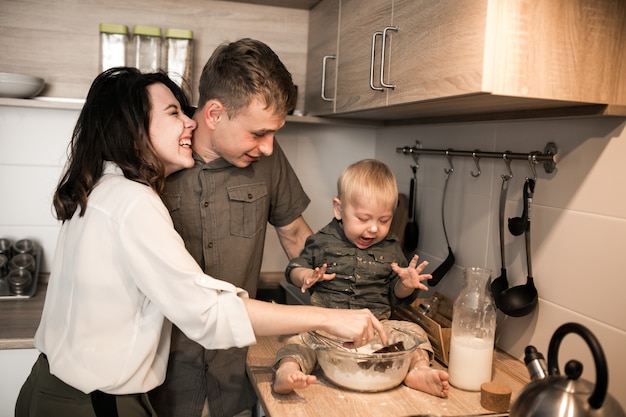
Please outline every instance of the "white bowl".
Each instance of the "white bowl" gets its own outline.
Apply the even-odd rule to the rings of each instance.
[[[30,75],[0,72],[0,97],[11,98],[32,98],[41,92],[44,86],[44,79]]]

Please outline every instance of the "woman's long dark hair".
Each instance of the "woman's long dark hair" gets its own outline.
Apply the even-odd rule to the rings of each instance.
[[[182,90],[163,72],[143,74],[135,68],[117,67],[108,70],[99,75],[92,84],[72,135],[66,169],[58,184],[53,201],[58,219],[62,221],[69,220],[80,206],[80,217],[86,212],[88,197],[102,175],[104,161],[111,161],[120,167],[126,178],[145,184],[160,192],[165,182],[164,166],[153,148],[149,136],[150,113],[151,105],[147,87],[152,84],[162,83],[168,87],[179,101],[183,110],[189,109],[188,101]]]

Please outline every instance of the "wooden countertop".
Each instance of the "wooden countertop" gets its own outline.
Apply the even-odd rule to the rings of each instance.
[[[0,300],[0,350],[9,349],[30,349],[34,348],[34,338],[35,332],[39,324],[43,307],[47,285],[47,280],[39,279],[37,290],[33,297],[12,300],[6,299]]]
[[[271,367],[277,350],[285,341],[287,337],[259,337],[256,345],[250,347],[247,364],[248,374],[255,388],[256,392],[267,415],[271,417],[293,416],[310,417],[349,416],[373,416],[398,417],[426,413],[446,415],[455,415],[485,413],[492,412],[480,406],[480,393],[464,391],[451,387],[447,398],[438,398],[409,388],[403,385],[388,391],[377,393],[359,393],[339,388],[324,378],[323,373],[319,370],[314,371],[319,381],[308,388],[286,395],[275,394],[272,389],[273,373]],[[501,383],[510,387],[512,391],[511,403],[515,400],[521,388],[529,382],[528,371],[521,361],[497,349],[494,356],[494,375],[492,381]],[[443,368],[439,363],[435,362],[434,367]]]

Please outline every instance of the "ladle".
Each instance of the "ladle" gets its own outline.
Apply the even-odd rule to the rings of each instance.
[[[507,289],[509,285],[507,277],[504,243],[504,218],[507,192],[508,188],[508,181],[513,177],[510,165],[510,161],[504,153],[503,157],[508,169],[508,174],[501,174],[502,182],[500,194],[499,213],[499,233],[501,262],[501,275],[491,282],[491,292],[494,300],[505,290]]]
[[[535,184],[535,180],[531,178],[527,178],[525,184],[524,193],[524,197],[526,204],[527,219],[525,233],[526,256],[528,273],[526,284],[515,286],[504,290],[495,300],[496,306],[507,315],[514,317],[521,317],[526,315],[533,311],[537,305],[538,297],[532,274],[531,256],[530,217],[531,207]]]
[[[443,193],[441,210],[443,230],[448,248],[448,256],[432,273],[432,278],[428,282],[429,286],[436,286],[451,268],[455,261],[455,257],[451,249],[446,229],[444,211],[445,201],[450,174],[454,171],[450,156],[446,153],[451,168],[445,170],[447,175],[444,187]]]
[[[529,220],[529,206],[525,204],[523,208],[523,212],[521,217],[508,218],[508,226],[509,230],[514,236],[518,236],[522,234],[526,231],[527,227],[527,223]],[[535,166],[537,162],[535,155],[529,155],[528,161],[533,175],[532,179],[536,181],[536,170]]]
[[[515,236],[518,236],[524,233],[527,227],[528,219],[528,207],[525,201],[524,203],[523,211],[521,217],[514,217],[508,219],[508,228],[511,234]]]
[[[417,221],[417,207],[416,203],[417,197],[417,179],[416,174],[418,165],[412,165],[411,167],[413,175],[410,181],[410,192],[408,206],[408,221],[405,228],[404,239],[404,248],[407,254],[412,254],[417,247],[419,238],[419,227]]]

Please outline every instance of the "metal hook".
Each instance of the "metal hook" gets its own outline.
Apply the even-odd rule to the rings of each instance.
[[[511,152],[509,151],[505,151],[505,153],[503,153],[502,157],[506,165],[508,171],[508,175],[502,174],[501,177],[504,180],[508,180],[512,178],[513,174],[511,168],[511,161],[508,157],[508,152]]]
[[[533,176],[533,180],[536,180],[537,178],[536,169],[536,165],[538,162],[536,157],[536,153],[533,152],[528,155],[528,160]]]
[[[415,166],[418,170],[419,166],[419,154],[416,152],[411,152],[411,155],[415,163]],[[415,148],[420,149],[421,149],[421,145],[419,141],[417,140],[415,141],[416,145]]]
[[[476,149],[472,154],[472,156],[476,165],[477,173],[476,174],[473,170],[469,173],[473,176],[471,177],[476,177],[480,176],[481,172],[480,165],[479,167],[479,162],[480,156],[479,158],[476,154],[476,152],[480,150]]]
[[[447,157],[450,168],[444,168],[444,172],[447,174],[454,172],[454,169],[452,161],[452,156],[450,155],[449,154],[450,149],[449,149],[445,151],[446,157]]]

